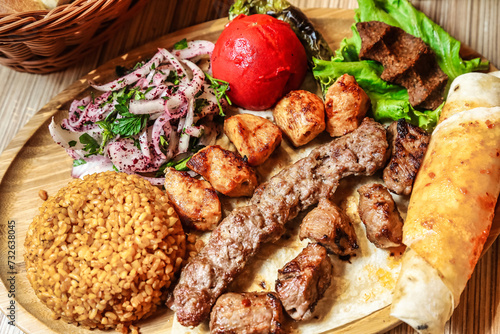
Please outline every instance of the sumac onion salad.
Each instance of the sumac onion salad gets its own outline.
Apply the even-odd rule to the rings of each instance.
[[[58,126],[53,119],[49,127],[52,137],[74,159],[72,177],[81,177],[89,173],[108,170],[114,170],[131,174],[140,174],[156,185],[163,185],[164,179],[162,171],[167,167],[185,168],[185,164],[192,154],[204,146],[213,144],[221,128],[217,118],[224,115],[223,107],[229,102],[224,95],[229,86],[226,82],[212,78],[208,60],[214,48],[214,43],[206,41],[182,41],[176,43],[172,52],[162,48],[149,60],[138,64],[117,79],[103,84],[89,83],[95,91],[80,100],[74,100],[70,106],[68,118],[62,120]]]

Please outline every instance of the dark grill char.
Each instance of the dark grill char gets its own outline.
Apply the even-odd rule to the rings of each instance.
[[[352,255],[359,247],[357,243],[357,238],[355,232],[354,227],[345,213],[335,204],[325,198],[321,198],[317,207],[310,211],[304,218],[301,224],[299,236],[300,240],[307,238],[324,246],[328,252],[342,256]]]
[[[383,173],[383,178],[387,188],[392,192],[401,195],[408,195],[411,193],[414,180],[421,165],[430,140],[430,135],[419,127],[407,123],[403,118],[392,123],[388,129],[388,136],[392,153],[390,161]]]
[[[358,209],[361,220],[365,224],[367,237],[377,248],[382,248],[396,247],[402,245],[402,237],[403,221],[392,197],[389,191],[382,184],[366,184],[357,189],[360,196]]]
[[[332,263],[325,248],[318,244],[309,244],[299,255],[278,271],[278,278],[276,282],[276,291],[287,313],[296,321],[307,320],[311,319],[317,302],[323,297],[324,293],[331,283],[332,273]]]
[[[349,134],[334,140],[313,150],[307,157],[284,169],[269,181],[258,188],[248,206],[237,208],[226,217],[213,232],[206,246],[183,269],[179,282],[173,293],[174,302],[172,306],[180,323],[185,326],[196,326],[207,318],[214,303],[263,243],[277,240],[285,231],[284,224],[295,217],[299,212],[318,202],[320,198],[330,198],[335,191],[341,178],[351,175],[371,175],[384,164],[388,146],[385,129],[378,123],[366,117],[359,128]]]
[[[282,303],[275,293],[268,292],[252,293],[227,293],[218,298],[210,314],[210,334],[279,334],[284,333],[282,326],[284,319]]]
[[[435,110],[443,101],[443,96],[448,77],[440,68],[437,63],[435,54],[422,40],[407,33],[401,29],[379,21],[358,22],[356,26],[362,40],[360,59],[370,59],[382,63],[384,70],[381,76],[383,80],[401,85],[408,90],[409,101],[413,107]]]

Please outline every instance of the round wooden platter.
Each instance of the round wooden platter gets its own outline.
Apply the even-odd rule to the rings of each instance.
[[[26,333],[102,333],[98,330],[89,331],[61,321],[52,319],[47,308],[39,302],[27,280],[24,261],[24,240],[28,227],[42,202],[38,194],[40,190],[46,190],[50,196],[71,180],[70,174],[72,162],[63,149],[53,142],[48,130],[48,125],[53,117],[58,121],[67,116],[67,109],[72,100],[87,95],[89,90],[88,80],[104,82],[115,77],[115,66],[133,66],[136,62],[152,56],[159,47],[170,48],[183,37],[188,40],[201,39],[216,41],[228,19],[219,19],[188,28],[165,36],[130,52],[109,62],[93,71],[64,90],[43,107],[17,135],[2,154],[0,161],[0,215],[2,219],[0,223],[0,250],[2,255],[0,263],[0,309],[7,315],[11,314],[7,308],[15,301],[15,324]],[[350,10],[336,9],[307,9],[306,13],[331,45],[332,49],[336,49],[344,38],[352,35],[350,28],[353,22],[354,12]],[[398,325],[399,321],[389,315],[389,307],[385,307],[377,312],[342,327],[330,331],[329,333],[361,333],[366,334],[386,331]],[[170,333],[173,317],[173,312],[164,307],[151,317],[138,323],[142,333]],[[487,246],[489,247],[500,231],[499,224],[494,225]],[[463,47],[463,57],[479,56],[475,51]],[[9,245],[15,245],[15,254],[9,249]],[[7,257],[14,254],[15,259]]]

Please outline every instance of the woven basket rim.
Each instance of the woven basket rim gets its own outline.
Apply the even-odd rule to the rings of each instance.
[[[42,10],[8,14],[0,14],[0,39],[3,37],[9,37],[10,42],[20,36],[23,41],[27,35],[31,35],[30,38],[37,35],[40,30],[48,26],[53,27],[60,25],[62,29],[67,26],[77,24],[79,20],[84,20],[94,15],[101,9],[106,10],[114,4],[127,0],[75,0],[74,2],[59,6],[51,10]]]
[[[150,0],[76,0],[72,3],[63,5],[49,11],[38,11],[0,16],[0,64],[22,71],[34,73],[48,73],[67,67],[112,36],[118,27],[130,18]]]

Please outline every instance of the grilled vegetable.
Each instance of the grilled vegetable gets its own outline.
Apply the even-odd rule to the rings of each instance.
[[[305,50],[289,24],[267,15],[257,14],[248,16],[240,15],[226,26],[219,37],[212,54],[211,61],[213,77],[228,83],[230,88],[227,92],[228,97],[236,105],[245,109],[254,110],[265,110],[270,108],[283,96],[290,91],[299,88],[303,81],[307,71],[307,58]]]
[[[316,30],[311,22],[303,12],[298,8],[292,5],[287,0],[238,0],[230,7],[229,16],[231,20],[235,17],[240,14],[250,15],[255,14],[267,14],[285,22],[289,23],[295,33],[305,48],[309,64],[312,69],[313,65],[313,57],[322,60],[329,60],[335,55],[320,32]]]

